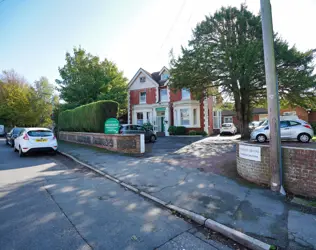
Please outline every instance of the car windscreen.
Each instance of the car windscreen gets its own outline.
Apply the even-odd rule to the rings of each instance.
[[[53,135],[54,134],[50,131],[44,130],[31,130],[33,131],[29,131],[27,134],[32,137],[48,137]]]
[[[16,135],[20,133],[22,129],[23,128],[14,128],[12,132],[12,134]]]
[[[229,124],[222,124],[222,127],[231,127],[233,125]]]

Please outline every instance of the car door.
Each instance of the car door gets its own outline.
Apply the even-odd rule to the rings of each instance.
[[[290,126],[291,138],[292,139],[297,139],[298,135],[301,133],[301,129],[302,127],[301,126],[302,124],[296,121],[289,121]]]
[[[280,124],[280,130],[281,138],[284,139],[291,138],[291,130],[289,121],[281,121]]]
[[[14,142],[15,146],[14,146],[17,150],[19,147],[20,142],[19,142],[24,131],[23,129],[22,129],[15,139]]]

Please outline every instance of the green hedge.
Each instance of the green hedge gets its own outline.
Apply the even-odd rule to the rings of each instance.
[[[59,131],[64,131],[87,132],[95,132],[104,133],[104,122],[109,118],[116,118],[118,114],[119,106],[117,102],[111,101],[100,101],[96,102],[81,106],[71,110],[67,110],[60,113],[58,119],[58,127]]]
[[[186,133],[186,128],[183,126],[170,126],[168,130],[168,132],[172,135],[185,135]]]
[[[315,137],[316,135],[316,123],[311,123],[311,125],[314,131]]]

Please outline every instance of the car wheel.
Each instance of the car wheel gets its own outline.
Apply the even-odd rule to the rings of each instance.
[[[12,147],[14,147],[14,141],[12,141],[10,145]]]
[[[6,145],[9,145],[7,138],[6,140]]]
[[[150,137],[150,141],[153,143],[156,141],[156,137],[153,135]]]
[[[264,143],[267,139],[268,138],[264,135],[262,134],[258,134],[260,135],[257,135],[256,140],[260,143]]]
[[[20,146],[19,149],[19,156],[22,157],[24,156],[24,154]]]
[[[308,143],[309,142],[311,138],[310,135],[307,134],[307,133],[303,133],[299,135],[298,138],[299,141],[304,143]]]

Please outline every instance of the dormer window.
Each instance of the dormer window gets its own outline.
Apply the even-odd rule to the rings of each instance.
[[[161,80],[163,81],[168,79],[169,78],[169,74],[167,73],[163,73],[161,76]]]
[[[145,76],[141,76],[140,78],[140,82],[146,82],[146,77]]]

